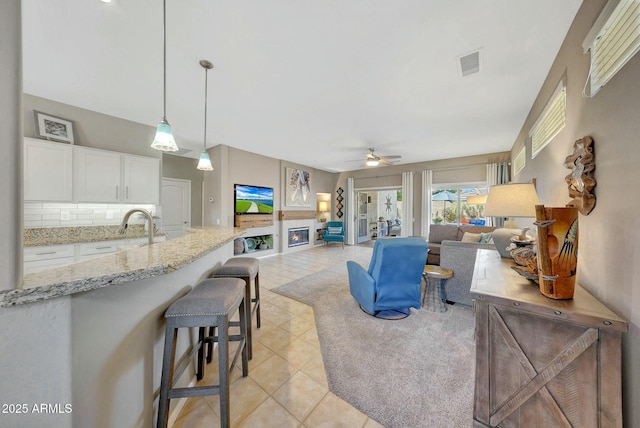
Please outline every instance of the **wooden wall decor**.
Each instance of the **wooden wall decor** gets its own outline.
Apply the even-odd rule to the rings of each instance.
[[[294,220],[315,219],[316,217],[316,211],[304,210],[282,210],[278,212],[278,220],[282,221],[285,220]]]
[[[591,192],[596,185],[596,181],[592,176],[595,169],[595,162],[593,150],[593,141],[591,137],[587,136],[576,141],[573,146],[574,150],[572,154],[565,159],[564,166],[572,170],[570,174],[565,177],[568,187],[569,195],[572,199],[566,206],[578,208],[579,212],[584,215],[588,215],[595,208],[596,198]]]
[[[235,215],[235,227],[247,228],[254,227],[272,226],[274,224],[274,220],[273,215],[253,214],[245,214],[241,215]]]

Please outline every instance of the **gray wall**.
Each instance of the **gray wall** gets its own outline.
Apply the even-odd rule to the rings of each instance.
[[[636,196],[640,187],[640,150],[638,146],[640,131],[640,54],[636,55],[594,98],[583,98],[581,93],[589,72],[590,54],[583,54],[581,44],[605,4],[606,0],[591,0],[583,3],[549,73],[513,146],[512,153],[516,155],[526,140],[527,165],[516,181],[524,182],[537,178],[537,188],[541,202],[548,206],[563,206],[570,200],[564,178],[570,171],[563,166],[564,159],[572,153],[574,141],[588,135],[594,139],[596,166],[596,208],[587,216],[580,215],[578,281],[602,302],[629,321],[629,331],[623,338],[623,391],[624,425],[628,427],[640,427],[640,277],[638,239],[640,202]],[[535,159],[531,160],[531,145],[527,135],[562,76],[566,77],[567,99],[567,113],[566,126]]]
[[[152,157],[160,158],[162,153],[149,147],[155,135],[155,128],[119,118],[34,96],[25,93],[23,97],[24,131],[24,137],[41,138],[36,130],[34,110],[73,121],[74,139],[76,145]]]
[[[69,298],[63,297],[51,301],[34,303],[22,308],[0,308],[0,324],[2,328],[0,360],[0,378],[2,382],[0,393],[0,404],[28,404],[28,414],[0,414],[0,424],[4,427],[45,426],[72,427],[71,414],[32,414],[32,406],[37,403],[72,403],[71,384],[71,364],[68,351],[70,340],[67,317],[56,315],[70,312]],[[14,289],[22,280],[22,252],[15,250],[22,248],[22,122],[21,15],[21,0],[5,0],[0,3],[0,85],[0,141],[2,153],[0,160],[0,220],[4,226],[0,232],[0,290]]]
[[[233,195],[234,184],[244,184],[270,187],[274,188],[274,211],[292,209],[300,210],[307,209],[316,211],[315,193],[331,193],[335,186],[335,174],[305,166],[222,145],[210,149],[214,171],[209,174],[205,174],[205,199],[212,195],[217,201],[213,204],[205,203],[205,225],[216,224],[217,219],[221,219],[221,224],[233,225],[234,216]],[[284,200],[284,175],[286,167],[299,168],[309,171],[311,175],[311,191],[313,198],[310,208],[298,207],[286,207]]]
[[[22,247],[22,179],[22,129],[21,106],[22,80],[21,13],[21,0],[10,0],[0,3],[0,65],[0,141],[2,153],[0,157],[0,199],[3,207],[0,211],[0,222],[6,227],[0,228],[0,290],[14,289],[22,280],[22,253],[15,250]]]
[[[502,152],[482,155],[414,163],[349,171],[337,174],[334,188],[332,192],[332,204],[335,213],[336,191],[339,186],[346,190],[346,179],[353,176],[355,189],[380,188],[402,185],[402,173],[408,171],[414,171],[414,209],[413,216],[414,220],[413,231],[416,236],[426,235],[421,230],[420,221],[423,203],[422,198],[421,171],[429,169],[433,171],[433,184],[486,181],[486,163],[503,162],[510,160],[510,152]]]

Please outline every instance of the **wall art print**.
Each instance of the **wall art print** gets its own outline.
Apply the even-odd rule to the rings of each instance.
[[[49,114],[34,110],[34,112],[36,123],[36,128],[38,135],[49,140],[67,143],[74,144],[74,140],[73,121],[50,115]]]
[[[286,168],[286,175],[285,180],[286,184],[285,197],[285,206],[298,206],[311,207],[310,172],[299,169],[291,168]]]

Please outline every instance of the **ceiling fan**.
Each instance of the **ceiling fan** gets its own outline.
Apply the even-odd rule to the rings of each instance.
[[[394,163],[391,161],[400,159],[402,157],[399,155],[395,155],[379,156],[374,153],[375,149],[373,148],[369,148],[369,152],[366,156],[365,165],[370,167],[377,166],[380,164],[387,165],[391,165]]]

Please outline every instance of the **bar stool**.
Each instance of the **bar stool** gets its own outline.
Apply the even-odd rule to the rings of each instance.
[[[222,278],[220,279],[207,279],[198,284],[193,290],[173,303],[165,312],[166,328],[157,427],[162,428],[167,427],[169,412],[170,400],[174,398],[213,395],[220,395],[220,419],[222,427],[230,427],[229,383],[230,373],[240,355],[242,359],[242,377],[248,376],[248,356],[246,343],[246,317],[244,299],[245,294],[243,282],[239,279]],[[217,327],[218,337],[209,339],[218,341],[219,385],[174,388],[173,383],[174,379],[176,343],[179,328],[192,328]],[[239,312],[240,335],[229,335],[230,317]],[[229,341],[238,341],[239,345],[229,367]],[[205,344],[198,342],[198,351]],[[202,362],[199,357],[198,365],[201,369]],[[182,375],[179,369],[177,377]]]
[[[254,313],[256,316],[256,327],[260,328],[261,324],[260,317],[260,303],[259,280],[259,262],[256,258],[246,257],[235,257],[228,260],[218,269],[211,276],[215,278],[238,278],[245,281],[245,309],[247,316],[247,339],[249,360],[252,358],[252,333],[251,320]],[[250,285],[252,280],[255,282],[254,291],[255,297],[251,299],[251,289]]]

